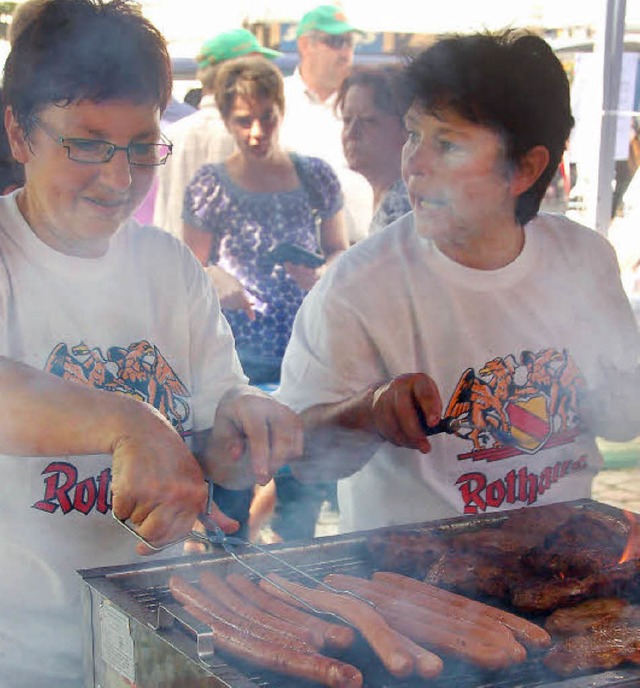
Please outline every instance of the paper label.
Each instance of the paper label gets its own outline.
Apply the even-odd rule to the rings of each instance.
[[[129,627],[129,617],[106,601],[103,601],[100,611],[102,658],[112,669],[132,683],[135,682],[134,646]]]

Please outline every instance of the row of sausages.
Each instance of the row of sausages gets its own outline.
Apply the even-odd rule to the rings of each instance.
[[[440,655],[455,657],[489,670],[498,670],[526,660],[527,650],[541,650],[551,645],[550,636],[544,629],[517,616],[399,574],[377,571],[370,580],[342,574],[329,574],[321,585],[312,588],[271,573],[257,584],[241,574],[230,574],[224,579],[209,571],[201,573],[197,587],[175,575],[169,581],[172,595],[194,616],[212,628],[214,647],[261,667],[338,688],[359,688],[363,682],[362,674],[356,667],[321,653],[324,648],[333,652],[347,649],[355,640],[354,628],[362,635],[390,674],[400,679],[415,674],[425,679],[435,678],[444,669]],[[316,614],[330,614],[337,618],[335,624]]]

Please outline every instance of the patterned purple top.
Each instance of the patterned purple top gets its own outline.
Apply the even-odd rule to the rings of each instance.
[[[293,242],[311,251],[320,252],[318,239],[320,222],[332,216],[342,208],[342,195],[338,179],[330,166],[321,159],[291,155],[301,185],[293,190],[278,192],[251,192],[237,185],[229,176],[224,163],[202,166],[186,189],[182,218],[193,227],[213,233],[214,239],[210,261],[236,277],[254,298],[256,318],[251,322],[242,310],[224,310],[234,334],[238,351],[270,362],[280,362],[288,342],[294,318],[305,294],[287,274],[283,266],[270,264],[266,256],[267,251],[283,241]]]

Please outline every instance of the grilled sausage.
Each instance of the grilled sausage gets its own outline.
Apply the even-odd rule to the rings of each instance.
[[[429,595],[446,602],[450,605],[467,609],[473,614],[483,614],[487,617],[494,619],[513,631],[516,638],[526,647],[532,649],[541,649],[549,647],[551,643],[551,637],[543,628],[523,618],[516,615],[429,584],[403,575],[390,572],[377,572],[373,574],[373,579],[389,584],[395,588],[410,591],[417,594]]]
[[[429,679],[434,678],[440,674],[444,667],[443,661],[439,656],[414,642],[408,637],[403,635],[398,631],[393,629],[397,636],[398,640],[408,651],[413,657],[415,664],[415,673],[422,678]]]
[[[407,676],[413,672],[415,665],[414,658],[401,641],[399,637],[376,610],[366,602],[344,595],[317,588],[313,589],[291,581],[276,574],[268,574],[267,579],[277,584],[285,590],[295,595],[320,611],[336,614],[359,630],[388,671],[394,676],[401,678]],[[287,593],[273,587],[281,599],[286,599]]]
[[[473,619],[457,617],[448,613],[445,608],[440,611],[435,611],[429,607],[423,605],[423,596],[414,595],[410,598],[406,596],[397,599],[397,590],[378,582],[342,574],[329,574],[325,579],[326,583],[337,588],[351,591],[365,597],[384,610],[400,616],[407,615],[419,622],[440,628],[444,628],[457,636],[477,639],[482,644],[488,646],[487,651],[492,647],[500,648],[507,653],[512,664],[526,661],[527,654],[524,646],[517,642],[512,632],[494,621],[492,625],[480,625]]]
[[[245,634],[239,634],[235,628],[213,617],[199,607],[186,604],[184,609],[196,618],[212,628],[214,647],[255,665],[291,676],[317,682],[330,688],[362,688],[363,678],[361,673],[355,666],[318,654],[301,653]]]
[[[169,584],[171,593],[178,602],[195,606],[242,632],[249,633],[253,636],[300,652],[315,652],[310,645],[299,639],[273,630],[238,615],[231,611],[216,599],[194,586],[176,576],[170,578]]]
[[[458,658],[486,670],[493,671],[506,668],[513,664],[507,652],[501,648],[484,644],[480,638],[463,636],[439,626],[425,623],[406,614],[400,614],[381,608],[381,613],[390,626],[397,631],[417,643],[426,645],[431,649],[437,652]]]
[[[214,597],[226,607],[241,616],[265,627],[305,641],[316,650],[323,645],[316,642],[315,635],[305,627],[297,626],[289,622],[276,617],[264,611],[247,599],[241,596],[222,578],[210,571],[203,571],[199,579],[201,588],[208,594]]]
[[[463,660],[488,670],[496,670],[508,667],[516,661],[504,646],[485,642],[482,633],[469,632],[466,628],[461,632],[459,627],[451,626],[446,619],[439,621],[421,615],[415,607],[409,607],[405,604],[397,604],[391,594],[381,595],[370,590],[360,589],[359,594],[375,603],[382,615],[392,628],[418,643],[427,645],[431,649]]]
[[[324,635],[327,646],[336,649],[348,649],[353,645],[356,636],[354,630],[349,626],[336,623],[330,622],[318,617],[313,617],[318,622],[324,625]],[[271,597],[275,600],[293,608],[304,612],[307,614],[312,614],[308,611],[310,605],[305,604],[284,593],[271,583],[262,579],[258,584],[260,590]]]
[[[329,646],[344,649],[352,644],[355,635],[350,627],[333,624],[284,602],[264,590],[254,583],[245,575],[232,573],[226,576],[227,583],[238,593],[251,601],[266,612],[296,625],[307,629],[312,635],[320,648],[325,643]],[[336,628],[338,638],[346,632],[350,637],[350,641],[336,646],[332,641]]]
[[[336,587],[362,586],[384,595],[398,597],[398,601],[412,606],[416,606],[421,610],[438,615],[443,615],[451,619],[455,619],[467,624],[471,622],[476,628],[481,627],[483,634],[487,632],[489,637],[500,636],[506,640],[515,641],[515,635],[512,630],[501,623],[496,623],[496,620],[467,607],[453,605],[427,593],[417,593],[411,594],[411,591],[403,591],[403,595],[398,593],[398,587],[377,579],[367,579],[341,574],[329,574],[325,581]]]

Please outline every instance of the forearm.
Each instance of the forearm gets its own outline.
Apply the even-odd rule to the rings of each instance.
[[[111,453],[114,445],[140,414],[151,416],[155,413],[151,408],[119,393],[108,392],[63,380],[53,375],[5,358],[0,358],[0,452],[19,455],[51,455]]]
[[[222,292],[226,293],[229,279],[235,279],[226,271],[218,265],[210,265],[205,268],[206,272],[218,293]]]
[[[347,248],[336,248],[325,253],[325,258],[326,260],[325,265],[329,265],[343,253]]]
[[[343,211],[339,211],[336,215],[324,221],[321,226],[320,237],[321,250],[328,264],[349,248],[348,236],[344,224]]]
[[[373,455],[384,440],[376,430],[373,420],[372,408],[376,387],[372,387],[359,394],[337,403],[313,406],[301,413],[305,436],[305,450],[303,458],[292,465],[292,470],[298,479],[310,482],[315,481],[324,482],[349,476],[359,470]]]

